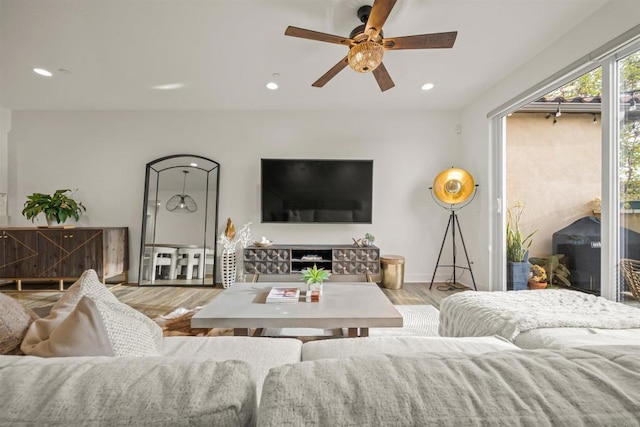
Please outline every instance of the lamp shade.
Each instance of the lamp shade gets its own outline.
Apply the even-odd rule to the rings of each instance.
[[[475,188],[475,183],[473,178],[470,173],[465,170],[457,168],[451,168],[443,171],[437,175],[434,181],[433,188],[434,194],[437,199],[444,203],[453,205],[465,202],[473,193]]]
[[[384,50],[383,46],[372,41],[365,41],[351,47],[348,53],[348,62],[351,68],[356,71],[362,73],[372,71],[378,67],[382,61]]]

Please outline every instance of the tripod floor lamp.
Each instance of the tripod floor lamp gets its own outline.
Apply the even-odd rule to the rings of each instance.
[[[433,186],[429,188],[433,198],[438,205],[450,211],[450,215],[430,285],[430,289],[432,288],[436,273],[438,269],[442,252],[450,230],[452,237],[451,237],[453,253],[453,264],[440,266],[442,267],[453,267],[453,283],[456,284],[456,279],[457,269],[462,271],[469,270],[475,291],[477,289],[471,265],[456,212],[469,204],[475,197],[478,185],[475,184],[473,178],[470,173],[465,170],[453,167],[443,171],[435,178]],[[466,259],[467,267],[456,265],[457,248],[456,245],[456,229],[458,231]]]

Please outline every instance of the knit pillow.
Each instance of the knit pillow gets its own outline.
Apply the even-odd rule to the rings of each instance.
[[[0,293],[0,355],[7,354],[22,354],[20,350],[20,345],[30,325],[37,317],[34,313],[24,307],[16,300],[6,295]]]
[[[148,354],[158,355],[162,345],[162,330],[158,325],[146,316],[118,300],[99,280],[94,270],[87,270],[63,295],[52,308],[50,315],[33,323],[28,330],[21,347],[25,354],[43,357],[93,355],[128,355],[132,356]],[[124,343],[129,337],[132,342],[138,339],[150,348],[141,352],[133,343],[131,348]],[[89,335],[82,341],[82,334],[78,335],[77,330]],[[116,330],[120,325],[124,329],[121,331]],[[81,305],[84,297],[88,297]],[[132,331],[138,331],[137,336]],[[104,334],[109,334],[106,339]],[[104,326],[108,323],[109,327]]]
[[[116,304],[88,296],[83,296],[74,309],[52,332],[48,339],[31,354],[46,357],[79,356],[160,356],[161,353],[151,329],[140,319],[130,313],[131,308],[121,303]],[[156,325],[157,329],[161,335],[161,329]]]

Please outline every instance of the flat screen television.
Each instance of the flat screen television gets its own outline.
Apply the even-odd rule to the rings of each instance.
[[[290,159],[261,159],[261,211],[263,223],[372,223],[373,160],[324,160]]]

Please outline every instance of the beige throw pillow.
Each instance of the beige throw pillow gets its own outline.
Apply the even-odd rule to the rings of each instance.
[[[21,349],[25,354],[44,357],[65,356],[136,356],[159,355],[162,347],[162,330],[158,325],[146,316],[118,300],[99,280],[94,270],[87,270],[63,295],[53,307],[49,316],[38,320],[31,325],[22,343]]]
[[[0,293],[0,355],[9,354],[22,354],[20,350],[20,345],[30,325],[37,317],[34,313],[27,309],[15,299]]]
[[[160,356],[161,354],[151,330],[142,322],[130,313],[127,306],[120,303],[116,305],[110,302],[83,296],[74,309],[39,347],[37,355],[45,357],[56,356]]]

